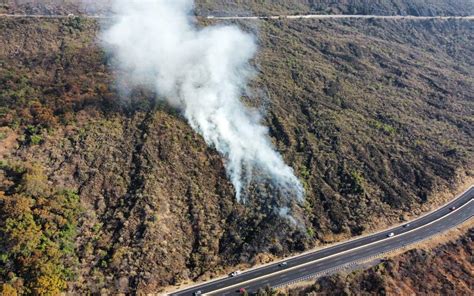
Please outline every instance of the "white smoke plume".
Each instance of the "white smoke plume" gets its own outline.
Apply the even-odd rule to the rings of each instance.
[[[181,110],[191,126],[204,137],[205,141],[224,156],[227,172],[235,188],[237,200],[241,200],[245,188],[251,181],[253,175],[264,176],[264,180],[271,180],[272,186],[288,199],[302,200],[303,196],[302,186],[290,167],[286,165],[279,154],[275,151],[269,138],[267,128],[261,125],[261,117],[258,112],[245,107],[240,98],[254,72],[249,63],[256,53],[257,47],[254,37],[233,26],[212,26],[204,28],[198,28],[192,15],[193,0],[116,0],[114,6],[115,17],[112,25],[105,30],[102,37],[107,50],[111,51],[122,69],[127,75],[126,79],[135,84],[151,86],[157,93],[175,107]]]

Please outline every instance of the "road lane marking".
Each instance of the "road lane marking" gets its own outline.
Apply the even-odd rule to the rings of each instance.
[[[458,19],[465,19],[470,20],[474,19],[474,16],[414,16],[392,15],[383,16],[377,15],[316,15],[291,15],[269,16],[222,16],[224,17],[209,16],[205,17],[206,19],[225,20],[270,20],[287,19],[291,20],[298,19],[298,20],[303,19],[368,19],[409,20],[426,20],[439,19],[443,20]]]
[[[380,234],[389,232],[398,229],[407,223],[416,223],[430,215],[435,214],[440,211],[447,208],[456,203],[472,190],[474,190],[474,185],[472,185],[461,193],[457,195],[457,197],[446,204],[422,215],[414,220],[405,222],[388,229],[381,230],[374,233],[369,233],[352,239],[348,241],[339,242],[334,244],[325,246],[319,249],[315,249],[309,250],[301,254],[285,258],[281,260],[262,265],[256,266],[246,270],[243,274],[247,275],[256,270],[266,268],[284,261],[289,261],[295,259],[302,259],[314,255],[320,255],[324,252],[328,252],[332,249],[339,247],[355,242],[380,235]],[[198,283],[173,292],[168,294],[184,293],[195,288],[205,288],[211,285],[228,280],[228,276],[223,276],[211,282],[203,283]],[[408,233],[433,223],[445,217],[447,217],[452,213],[469,204],[474,198],[470,198],[465,204],[443,216],[434,220],[428,224],[426,224],[412,228],[408,231],[394,237],[399,237],[400,235]],[[377,240],[368,244],[357,246],[352,249],[343,251],[317,259],[310,261],[310,263],[326,259],[339,254],[353,250],[356,250],[384,240],[385,239]],[[292,267],[288,268],[282,271],[291,270],[305,265],[305,263]],[[277,272],[265,275],[261,278],[279,273],[278,270]]]
[[[230,289],[240,285],[255,282],[259,279],[275,276],[281,273],[288,272],[288,271],[298,269],[298,267],[307,266],[319,261],[326,260],[333,257],[360,249],[366,247],[380,243],[388,240],[398,238],[412,232],[419,230],[435,223],[457,212],[471,203],[473,199],[471,199],[464,204],[453,211],[448,212],[447,214],[436,219],[430,222],[418,227],[402,233],[393,237],[386,237],[374,242],[372,242],[363,246],[358,247],[338,253],[330,255],[326,257],[314,260],[315,261],[306,262],[300,265],[265,275],[259,278],[256,278],[249,280],[223,288],[211,291],[204,294],[205,295],[214,294],[224,290]],[[408,243],[409,246],[413,243]],[[403,246],[399,247],[402,248]]]
[[[336,264],[341,262],[345,260],[345,258],[341,258],[333,262],[335,263],[336,263]]]
[[[326,260],[335,256],[356,250],[362,248],[377,244],[392,238],[397,238],[401,236],[418,230],[428,226],[445,218],[457,212],[462,208],[466,207],[474,199],[471,199],[464,204],[453,211],[448,212],[447,214],[436,219],[430,222],[402,233],[396,236],[392,237],[387,237],[367,244],[362,246],[356,247],[352,249],[333,254],[328,256],[304,263],[290,268],[265,275],[259,278],[264,278],[276,275],[287,271],[296,269],[303,266],[309,265],[315,262]],[[258,278],[253,278],[253,279],[219,289],[207,293],[205,294],[216,293],[222,290],[237,286],[240,284],[250,282],[255,282]],[[460,196],[457,198],[460,198],[469,191],[474,188],[473,186],[467,190]],[[368,248],[367,252],[371,251],[377,248],[377,246],[374,248]],[[433,213],[446,207],[446,205],[432,212]],[[188,289],[178,293],[186,292]],[[389,232],[386,229],[385,232]],[[448,205],[453,202],[446,204]],[[456,200],[452,201],[455,202]]]
[[[410,20],[431,20],[435,19],[442,20],[474,20],[474,16],[424,16],[402,15],[366,15],[332,14],[326,15],[310,14],[308,15],[287,15],[265,16],[224,16],[220,17],[218,16],[197,16],[195,18],[213,20],[271,20],[286,19],[290,20],[313,19],[367,19]],[[55,18],[80,18],[103,19],[112,19],[114,15],[63,15],[53,14],[49,15],[41,14],[0,14],[0,17],[17,18],[46,18],[50,19]]]

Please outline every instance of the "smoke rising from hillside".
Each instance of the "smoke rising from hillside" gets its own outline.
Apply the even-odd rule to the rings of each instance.
[[[193,7],[193,0],[117,0],[114,5],[115,21],[103,34],[104,43],[107,49],[112,52],[127,75],[126,79],[134,84],[150,86],[172,105],[180,109],[191,126],[204,137],[205,141],[225,157],[227,172],[235,188],[237,199],[241,199],[245,188],[251,181],[252,175],[263,180],[271,180],[272,186],[288,199],[302,200],[303,194],[302,186],[290,167],[285,164],[281,157],[273,148],[266,128],[260,124],[261,118],[258,112],[245,107],[240,99],[253,72],[249,62],[255,55],[257,48],[253,35],[245,33],[235,26],[214,26],[198,29],[191,14]]]

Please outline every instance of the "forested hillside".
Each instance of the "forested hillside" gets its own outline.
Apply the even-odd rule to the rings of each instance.
[[[336,1],[328,0],[282,0],[272,1],[268,0],[264,1],[240,0],[236,1],[228,0],[201,0],[198,6],[198,14],[223,15],[249,15],[258,14],[262,15],[295,14],[304,14],[308,13],[319,14],[352,14],[375,15],[413,15],[418,16],[422,15],[426,16],[449,15],[474,15],[474,2],[467,0],[383,0],[379,1],[353,0]]]
[[[308,13],[321,14],[365,14],[386,15],[445,16],[459,16],[474,15],[474,2],[469,0],[381,0],[377,1],[355,0],[334,1],[330,0],[265,0],[261,1],[249,0],[199,0],[196,5],[196,14],[201,15],[233,16],[238,15],[253,15],[304,14]],[[53,14],[60,13],[107,13],[112,0],[0,0],[0,12],[19,13],[49,13]]]
[[[255,62],[258,74],[252,83],[253,95],[242,99],[261,110],[275,146],[306,187],[305,203],[299,206],[304,227],[294,227],[275,213],[265,200],[258,200],[258,192],[249,192],[255,197],[247,204],[238,203],[219,154],[188,126],[178,110],[166,105],[151,92],[134,88],[126,95],[119,91],[115,68],[96,40],[99,26],[95,20],[76,18],[39,20],[0,18],[0,206],[0,281],[4,288],[20,292],[65,291],[78,293],[155,292],[166,286],[188,280],[205,279],[222,273],[238,263],[256,263],[265,253],[279,256],[360,234],[392,222],[399,222],[441,201],[436,199],[438,192],[451,192],[473,176],[474,98],[474,22],[465,20],[391,21],[369,20],[282,20],[235,23],[258,36],[259,52]]]

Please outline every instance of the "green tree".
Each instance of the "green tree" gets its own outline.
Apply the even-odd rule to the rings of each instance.
[[[15,290],[20,294],[59,295],[67,286],[67,282],[71,275],[71,269],[77,261],[74,243],[77,231],[78,218],[81,213],[80,200],[76,192],[69,190],[57,190],[48,186],[47,179],[40,165],[31,165],[25,170],[18,170],[21,177],[14,188],[15,193],[10,195],[0,191],[0,219],[0,263],[0,281],[6,282],[10,279],[12,274],[19,279],[19,288],[15,286]],[[0,170],[11,170],[8,164],[0,166]],[[13,290],[4,285],[3,290],[10,291],[8,295],[13,295]]]

